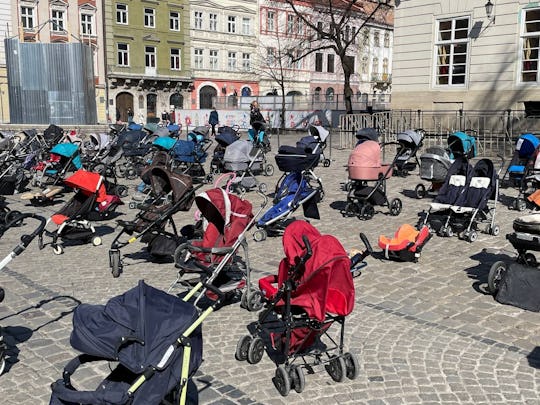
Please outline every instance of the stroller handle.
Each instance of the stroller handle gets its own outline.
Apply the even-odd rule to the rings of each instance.
[[[306,249],[306,253],[302,258],[305,263],[312,255],[312,248],[308,238],[306,235],[303,235],[302,238],[303,241]]]

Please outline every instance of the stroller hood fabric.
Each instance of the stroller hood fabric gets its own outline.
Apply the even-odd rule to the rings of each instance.
[[[250,153],[253,147],[250,141],[244,140],[238,140],[226,147],[224,157],[224,161],[234,163],[238,162],[239,163],[249,162],[251,160]]]
[[[378,142],[379,135],[377,130],[373,128],[363,128],[358,130],[356,134],[356,138],[358,139],[358,143],[368,140],[374,141]]]
[[[105,200],[107,194],[105,186],[103,182],[103,178],[99,173],[90,172],[80,169],[75,172],[74,174],[67,178],[64,182],[67,186],[72,188],[81,190],[85,195],[89,195],[97,193],[96,202],[100,203]]]
[[[368,140],[356,146],[350,156],[348,162],[348,167],[352,166],[368,168],[377,168],[381,167],[380,149],[380,145],[374,141]]]
[[[397,134],[397,141],[400,143],[407,145],[405,146],[415,147],[419,145],[422,141],[422,136],[419,132],[412,130],[407,130],[405,131]]]
[[[297,172],[315,168],[317,166],[320,159],[320,155],[316,153],[314,154],[308,152],[302,147],[296,147],[283,145],[278,148],[278,153],[275,157],[276,163],[280,171],[285,172]]]
[[[326,139],[329,135],[329,131],[323,127],[321,126],[315,126],[313,125],[309,127],[309,131],[310,135],[314,137],[319,139],[321,142],[325,142]]]
[[[173,199],[173,203],[176,203],[180,201],[188,191],[192,189],[193,185],[191,177],[187,175],[172,172],[162,167],[157,166],[152,168],[150,171],[150,184],[154,193],[157,195],[165,195],[172,191]],[[190,209],[191,201],[188,207],[185,209]]]

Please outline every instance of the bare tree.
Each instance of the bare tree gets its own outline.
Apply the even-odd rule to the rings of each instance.
[[[284,0],[298,17],[308,26],[312,33],[309,38],[310,45],[295,59],[304,58],[313,53],[324,50],[333,50],[339,59],[341,64],[344,76],[344,94],[346,113],[352,113],[352,90],[350,82],[351,76],[354,72],[354,64],[350,54],[357,42],[357,37],[367,23],[375,19],[382,21],[391,8],[388,0],[381,1],[355,0],[348,1],[340,0],[312,0],[307,2],[312,6],[312,14],[308,15],[305,11],[299,8],[297,0]],[[359,20],[363,22],[354,31],[350,30],[350,26],[357,26]]]

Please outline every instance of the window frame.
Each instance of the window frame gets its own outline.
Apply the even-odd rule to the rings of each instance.
[[[243,71],[251,71],[251,56],[249,53],[243,52],[242,55],[242,67]]]
[[[275,10],[267,10],[266,17],[266,31],[269,32],[275,32],[276,28],[276,14]]]
[[[331,53],[328,53],[327,56],[327,65],[326,72],[329,73],[335,73],[335,55]]]
[[[194,13],[194,29],[202,30],[203,18],[203,12],[201,11],[195,10]]]
[[[179,71],[182,70],[182,52],[181,48],[170,48],[170,69],[175,71]]]
[[[522,10],[520,29],[519,58],[520,62],[518,76],[518,83],[522,85],[536,85],[540,84],[540,29],[537,31],[527,32],[526,29],[527,22],[527,12],[535,12],[540,13],[540,7],[531,8]],[[531,38],[536,38],[537,42],[536,46],[529,47],[529,51],[532,53],[536,51],[536,59],[532,59],[531,56],[527,57],[525,55],[526,49],[525,47],[526,41]],[[536,74],[535,80],[523,80],[525,73],[531,74],[534,70],[529,68],[525,71],[524,67],[526,63],[536,64]],[[538,20],[530,20],[533,22],[538,22],[540,26],[540,19]]]
[[[219,70],[219,50],[215,49],[210,49],[209,52],[209,69],[212,70]]]
[[[36,11],[36,7],[32,5],[21,5],[20,7],[21,25],[24,30],[34,30],[35,26],[33,21],[37,18],[35,11]],[[28,12],[23,12],[23,10],[25,10]]]
[[[95,23],[95,13],[90,12],[86,11],[81,11],[80,14],[80,31],[81,35],[90,36],[96,36]],[[89,18],[89,21],[83,21],[85,20],[84,16],[85,17]],[[86,31],[84,30],[88,31],[90,32],[84,32]]]
[[[209,13],[209,31],[217,32],[218,30],[218,14],[216,13]]]
[[[193,61],[195,70],[196,69],[203,69],[204,67],[204,50],[201,48],[194,48],[194,59]]]
[[[325,54],[318,52],[316,52],[315,55],[315,67],[314,65],[315,72],[321,73],[322,71],[323,73],[324,55]]]
[[[251,35],[251,18],[247,17],[242,17],[242,35]]]
[[[117,43],[117,66],[124,67],[129,67],[130,65],[130,58],[129,51],[130,47],[128,43]],[[126,49],[120,49],[120,46],[125,46]],[[122,64],[121,62],[122,59]]]
[[[128,25],[129,23],[129,15],[128,11],[129,7],[127,4],[123,3],[116,3],[115,12],[116,10],[116,23],[119,24],[124,25]],[[123,6],[126,8],[123,10],[119,10],[118,6]],[[125,17],[125,21],[119,21],[124,19]]]
[[[146,28],[155,28],[156,26],[156,10],[152,8],[148,7],[144,7],[143,10],[143,16],[144,14],[143,21],[143,26]]]
[[[177,32],[181,31],[181,12],[176,10],[170,10],[169,13],[169,30],[172,31]]]
[[[57,8],[52,8],[51,11],[51,32],[56,33],[65,33],[67,32],[65,28],[66,16],[66,11],[65,9]],[[55,17],[54,13],[61,13],[61,18]]]
[[[230,15],[228,15],[227,18],[227,33],[232,34],[236,34],[236,16]]]
[[[436,37],[434,43],[434,62],[433,83],[434,87],[445,88],[460,88],[467,87],[468,83],[468,79],[470,58],[470,42],[469,33],[472,28],[470,24],[472,20],[470,16],[455,16],[457,17],[442,18],[436,21],[435,32]],[[446,49],[442,57],[447,58],[448,63],[440,63],[440,56],[439,52],[441,47],[445,47],[449,46],[449,53],[445,56]],[[467,21],[466,30],[461,27],[456,27],[458,21]],[[456,66],[464,66],[463,74],[460,72],[454,73]],[[441,24],[451,22],[450,29],[441,29]],[[456,48],[463,45],[466,47],[465,52],[455,52]],[[455,56],[464,57],[464,63],[455,62]],[[465,35],[456,39],[456,32],[462,33],[465,30]],[[440,38],[446,33],[450,33],[450,39],[445,39]],[[440,83],[441,77],[447,77],[447,83]],[[454,79],[462,76],[463,82],[455,82]],[[447,73],[444,73],[443,67],[447,67]]]
[[[153,45],[145,45],[144,48],[145,64],[145,68],[151,68],[155,69],[157,66],[157,47]]]
[[[230,71],[235,71],[237,68],[237,52],[235,51],[228,51],[227,56],[227,70]]]

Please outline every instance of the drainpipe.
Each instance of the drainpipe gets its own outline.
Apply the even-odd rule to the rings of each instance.
[[[104,67],[104,73],[105,95],[105,103],[106,103],[105,107],[106,119],[108,125],[110,120],[110,122],[115,123],[110,116],[109,109],[109,92],[108,71],[107,48],[106,28],[107,26],[105,19],[106,12],[106,0],[102,0],[102,16],[103,38],[102,37],[103,45]]]

